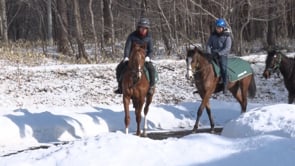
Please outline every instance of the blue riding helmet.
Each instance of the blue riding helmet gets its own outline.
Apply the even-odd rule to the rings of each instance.
[[[217,19],[215,23],[216,27],[221,27],[226,28],[226,23],[224,19],[220,18],[218,19]]]

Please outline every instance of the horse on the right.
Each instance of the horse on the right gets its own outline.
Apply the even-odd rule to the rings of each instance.
[[[288,91],[288,103],[291,104],[294,102],[295,102],[295,59],[293,58],[288,57],[282,53],[278,51],[274,50],[270,50],[272,51],[268,51],[268,54],[265,63],[265,69],[263,73],[263,76],[267,79],[270,77],[271,73],[275,72],[278,70],[280,71],[283,76],[285,86]]]

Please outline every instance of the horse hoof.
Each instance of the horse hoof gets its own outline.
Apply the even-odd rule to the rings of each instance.
[[[141,137],[147,137],[147,133],[143,133],[142,132]]]
[[[213,129],[211,129],[210,132],[211,134],[215,134],[215,130]]]
[[[194,127],[192,131],[193,135],[195,133],[197,133],[198,128]]]

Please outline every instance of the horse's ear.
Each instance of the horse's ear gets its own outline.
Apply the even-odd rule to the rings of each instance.
[[[194,52],[199,52],[199,49],[196,45],[194,48]]]
[[[190,51],[191,50],[190,45],[190,43],[187,43],[186,46],[186,51]]]

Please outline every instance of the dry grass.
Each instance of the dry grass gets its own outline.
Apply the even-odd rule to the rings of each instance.
[[[48,46],[46,47],[45,43],[41,41],[34,42],[20,41],[10,43],[0,43],[0,60],[4,61],[12,65],[39,66],[48,62],[53,62],[56,64],[87,64],[86,60],[82,58],[77,60],[75,56],[70,56],[61,54],[56,51],[57,50],[56,46]],[[99,55],[97,61],[93,54],[89,56],[89,60],[90,60],[92,64],[99,63],[115,63],[121,60],[122,56],[111,55],[111,53],[107,52],[105,53],[108,54],[103,56]],[[89,54],[92,54],[91,50]]]
[[[0,52],[0,59],[8,63],[18,65],[16,64],[31,66],[35,66],[43,64],[46,60],[46,56],[41,50],[35,49],[41,47],[35,47],[35,45],[27,42],[20,42],[22,41],[15,43],[11,43],[5,44],[7,43],[1,43]]]

